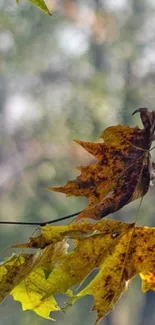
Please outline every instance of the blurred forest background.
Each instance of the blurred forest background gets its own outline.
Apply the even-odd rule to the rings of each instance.
[[[42,221],[51,220],[81,210],[86,204],[86,200],[81,198],[67,198],[62,194],[48,192],[45,187],[64,184],[67,180],[72,179],[78,174],[75,165],[87,164],[93,158],[71,140],[78,139],[92,141],[97,141],[103,129],[110,125],[122,123],[132,126],[141,125],[138,114],[132,117],[132,112],[139,107],[147,107],[152,111],[155,101],[155,3],[151,0],[66,0],[47,1],[48,5],[54,10],[52,16],[47,16],[36,7],[23,0],[18,7],[15,0],[0,0],[0,219],[14,221]],[[147,325],[155,323],[155,292],[149,292],[142,295],[140,288],[140,279],[135,279],[128,292],[120,299],[113,312],[99,323],[106,325]],[[40,318],[32,312],[22,312],[20,304],[8,297],[0,307],[0,325],[29,325],[46,325],[52,322]],[[66,314],[59,313],[55,315],[58,325],[93,325],[95,318],[95,312],[88,313],[94,300],[90,297],[86,297],[77,302]],[[1,260],[12,253],[11,249],[5,250],[10,244],[26,241],[36,228],[29,226],[6,226],[0,225]],[[155,188],[152,188],[143,201],[138,223],[142,225],[155,225],[154,197],[155,193]],[[111,216],[129,222],[134,222],[138,204],[138,200]]]

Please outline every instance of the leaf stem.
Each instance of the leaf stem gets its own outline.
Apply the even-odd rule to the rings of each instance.
[[[57,222],[71,218],[79,214],[81,211],[74,213],[70,215],[69,215],[56,219],[45,222],[22,222],[18,221],[20,222],[16,221],[0,221],[0,224],[11,225],[27,225],[34,226],[32,225],[44,226],[48,224],[56,223]]]

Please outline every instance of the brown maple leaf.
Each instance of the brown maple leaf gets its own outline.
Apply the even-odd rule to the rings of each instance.
[[[155,177],[154,170],[155,165],[151,160],[150,150],[152,142],[155,138],[155,111],[149,112],[147,108],[140,108],[133,113],[133,115],[139,111],[143,126],[143,130],[137,127],[133,128],[123,125],[111,126],[104,130],[100,137],[104,141],[101,143],[93,143],[74,140],[91,154],[97,158],[97,162],[91,164],[87,166],[76,167],[82,172],[75,180],[68,182],[65,186],[59,187],[54,187],[49,189],[59,192],[62,192],[69,196],[73,195],[78,196],[86,196],[88,199],[88,207],[81,212],[76,219],[86,218],[99,219],[118,210],[128,203],[145,195],[148,191],[151,180]]]

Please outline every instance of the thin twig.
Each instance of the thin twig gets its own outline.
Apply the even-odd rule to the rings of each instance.
[[[0,221],[0,224],[9,225],[27,225],[34,226],[32,225],[44,226],[48,224],[56,223],[57,222],[71,218],[81,213],[81,211],[75,213],[74,214],[68,215],[67,216],[52,220],[45,222],[22,222],[18,221],[20,222],[16,221],[17,222],[11,221]]]

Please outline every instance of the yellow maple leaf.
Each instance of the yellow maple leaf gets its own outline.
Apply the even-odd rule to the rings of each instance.
[[[22,254],[19,256],[14,255],[4,263],[0,265],[0,301],[3,301],[5,297],[9,294],[13,295],[14,299],[20,301],[24,310],[30,309],[34,311],[39,315],[45,318],[50,319],[49,315],[51,311],[55,311],[60,309],[57,305],[57,303],[53,297],[49,297],[43,301],[42,298],[45,293],[49,290],[50,284],[48,280],[48,276],[56,265],[61,259],[64,254],[66,254],[68,246],[64,240],[60,242],[54,244],[56,245],[49,245],[44,249],[34,254]]]
[[[0,302],[2,302],[5,298],[12,290],[15,286],[16,286],[27,276],[30,271],[32,267],[33,254],[25,254],[24,255],[18,256],[14,255],[12,256],[3,263],[0,266]]]
[[[14,298],[16,300],[21,302],[23,310],[32,310],[39,315],[47,319],[51,319],[48,315],[53,311],[61,310],[58,306],[56,301],[53,296],[51,296],[46,299],[42,300],[42,297],[45,292],[50,289],[50,284],[46,277],[44,270],[40,267],[41,268],[37,268],[33,271],[17,286],[12,290],[11,294]]]
[[[114,220],[109,220],[104,219],[94,224],[85,221],[79,224],[72,224],[64,226],[46,226],[41,228],[41,235],[37,237],[31,238],[29,243],[23,245],[29,247],[39,247],[39,243],[46,248],[38,252],[40,256],[35,257],[34,268],[25,279],[16,286],[11,293],[15,299],[20,301],[24,309],[28,308],[33,310],[42,316],[48,318],[50,311],[59,309],[54,298],[55,293],[64,293],[70,295],[69,305],[72,305],[79,298],[89,294],[94,296],[94,305],[93,309],[97,311],[97,320],[103,317],[110,312],[119,298],[128,288],[128,284],[135,276],[139,274],[143,281],[143,291],[144,289],[144,282],[150,282],[146,289],[155,289],[154,277],[149,278],[152,282],[148,280],[148,275],[153,274],[154,269],[155,251],[155,228],[143,227],[137,227],[133,224],[124,223]],[[90,283],[76,294],[71,291],[73,285],[78,285],[82,283],[94,268],[99,268],[99,272]],[[68,252],[61,242],[65,243],[67,239],[77,238],[76,247]],[[61,250],[62,254],[58,254]]]

